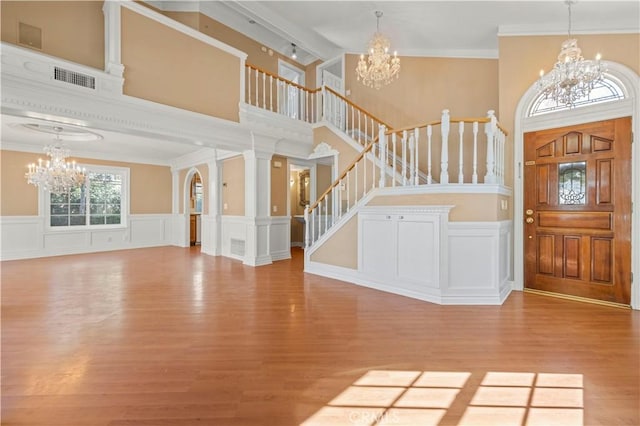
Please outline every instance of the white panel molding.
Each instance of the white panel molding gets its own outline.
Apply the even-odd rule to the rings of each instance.
[[[172,215],[166,214],[147,214],[143,215],[129,215],[129,226],[125,228],[89,228],[66,230],[49,230],[45,227],[44,219],[39,216],[4,216],[0,218],[2,245],[0,251],[0,259],[5,260],[25,259],[52,256],[99,252],[106,251],[171,245],[172,227]]]
[[[203,215],[201,217],[202,234],[201,232],[201,252],[213,256],[217,256],[221,254],[221,250],[218,242],[219,238],[219,233],[221,220],[219,215]]]
[[[240,254],[232,252],[232,240],[241,241],[246,245],[247,235],[247,219],[243,216],[221,215],[220,220],[221,246],[221,255],[227,257],[243,261],[244,259],[244,253]]]
[[[291,216],[274,216],[270,218],[270,223],[271,221],[269,236],[270,234],[269,249],[272,261],[282,260],[291,258],[291,245],[290,241],[291,237]]]
[[[479,298],[490,304],[502,304],[510,292],[509,269],[511,253],[510,242],[511,221],[499,222],[449,222],[449,279],[448,286],[443,289],[443,295],[452,300],[468,301],[475,298]]]
[[[494,194],[506,196],[511,196],[513,191],[507,186],[496,184],[472,184],[437,184],[410,186],[377,188],[376,196],[389,195],[433,194]]]

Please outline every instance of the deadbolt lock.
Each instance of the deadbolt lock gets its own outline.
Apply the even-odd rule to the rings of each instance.
[[[527,213],[525,214],[529,216],[533,215],[534,211],[531,209],[527,209],[525,213]]]
[[[534,219],[531,217],[527,217],[526,219],[526,223],[530,224],[534,222]]]

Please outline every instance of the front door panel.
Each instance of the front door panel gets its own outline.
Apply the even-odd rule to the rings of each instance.
[[[630,303],[631,171],[631,118],[613,120],[535,132],[525,134],[524,201],[525,287],[540,290],[625,304]]]

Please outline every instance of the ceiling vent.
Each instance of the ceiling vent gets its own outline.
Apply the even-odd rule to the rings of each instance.
[[[54,67],[54,79],[60,81],[91,89],[95,89],[95,77],[79,73],[74,71],[68,70],[58,67]]]

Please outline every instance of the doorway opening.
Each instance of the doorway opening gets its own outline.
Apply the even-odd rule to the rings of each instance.
[[[202,246],[202,218],[204,202],[204,189],[202,176],[197,169],[192,169],[187,175],[186,181],[185,200],[185,214],[189,219],[188,224],[189,246]]]

